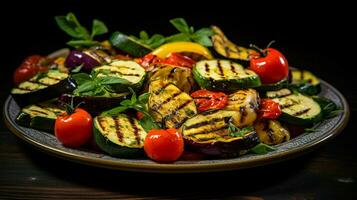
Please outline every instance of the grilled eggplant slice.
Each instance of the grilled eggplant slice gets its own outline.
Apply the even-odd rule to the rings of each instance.
[[[237,126],[241,127],[253,124],[257,117],[257,111],[259,107],[259,100],[260,102],[259,94],[253,89],[249,89],[245,90],[240,90],[236,92],[229,95],[228,103],[226,107],[225,106],[225,110],[229,110],[238,111],[239,122]]]
[[[98,77],[102,77],[107,76],[116,77],[127,80],[128,84],[121,83],[119,84],[113,84],[111,85],[114,91],[118,93],[123,92],[128,92],[130,87],[135,90],[139,90],[142,86],[146,76],[145,69],[135,62],[134,61],[122,60],[117,60],[107,65],[101,66],[94,69],[94,70],[99,71]],[[105,71],[110,71],[110,73],[105,73]]]
[[[308,95],[314,95],[318,94],[321,90],[321,87],[319,79],[314,75],[310,72],[306,70],[291,70],[292,83],[290,84],[290,88],[298,91],[301,93]]]
[[[318,122],[322,120],[322,114],[320,105],[310,97],[309,97],[297,92],[293,93],[288,89],[282,89],[282,90],[270,92],[267,92],[267,96],[272,99],[279,104],[282,110],[282,114],[280,117],[280,119],[289,123],[299,125],[310,125]]]
[[[39,73],[34,77],[27,81],[20,83],[17,87],[12,89],[11,94],[14,99],[20,107],[35,103],[41,102],[55,98],[59,96],[64,93],[70,93],[74,90],[76,86],[76,82],[66,73],[59,72],[58,70],[51,70],[46,73]]]
[[[65,103],[70,104],[73,98],[73,103],[84,109],[94,116],[98,115],[102,112],[104,111],[120,105],[120,102],[124,100],[129,98],[131,96],[130,93],[126,92],[124,93],[118,93],[112,94],[112,96],[111,97],[91,96],[77,96],[70,94],[62,94],[60,98],[59,97],[60,101]]]
[[[254,127],[259,137],[259,139],[262,143],[266,144],[271,145],[279,144],[289,140],[290,138],[290,134],[288,130],[282,126],[280,122],[276,120],[262,120],[254,124]]]
[[[159,79],[150,83],[149,90],[151,94],[148,101],[148,107],[150,113],[158,123],[162,123],[166,128],[178,128],[188,119],[197,114],[196,106],[191,96],[181,90],[173,84],[169,83],[164,85]]]
[[[192,89],[195,83],[192,74],[192,70],[188,68],[174,66],[172,65],[164,65],[160,64],[162,65],[156,65],[150,76],[149,81],[150,82],[157,80],[161,80],[164,85],[168,83],[172,83],[178,87],[181,90],[187,93],[189,93]]]
[[[204,60],[197,63],[196,64],[193,69],[193,74],[195,79],[200,86],[200,87],[211,90],[222,91],[233,91],[241,89],[256,87],[260,86],[261,84],[259,77],[256,73],[250,70],[244,69],[242,65],[226,60]]]
[[[21,109],[21,111],[18,115],[16,119],[16,123],[23,126],[32,128],[49,132],[53,132],[54,128],[55,121],[58,115],[59,115],[65,112],[63,108],[58,106],[56,101],[50,100],[52,101],[44,102],[27,106]]]
[[[212,37],[212,39],[213,47],[218,54],[224,58],[233,59],[245,65],[249,63],[251,53],[256,55],[257,53],[255,50],[246,48],[241,46],[239,46],[233,43],[229,40],[227,38],[223,32],[220,28],[216,26],[212,26],[211,28],[214,32],[215,33]]]
[[[236,116],[239,115],[237,111],[219,110],[209,110],[199,114],[192,118],[186,121],[180,130],[183,135],[185,142],[185,144],[193,150],[203,153],[207,155],[221,157],[226,157],[237,156],[246,153],[249,149],[253,147],[259,143],[259,139],[257,133],[253,131],[246,134],[243,137],[239,136],[231,136],[228,128],[230,121],[236,125],[237,125],[237,121]]]
[[[124,114],[120,114],[116,116],[97,116],[94,120],[94,124],[93,133],[95,141],[99,148],[105,152],[113,156],[117,157],[128,158],[137,157],[143,155],[144,140],[147,134],[146,132],[135,118],[130,117]]]

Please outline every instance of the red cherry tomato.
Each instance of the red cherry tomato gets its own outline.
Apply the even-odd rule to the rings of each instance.
[[[173,128],[165,130],[150,130],[145,140],[144,145],[144,149],[148,157],[155,161],[162,162],[171,162],[177,160],[182,155],[184,148],[184,142],[181,134],[177,132],[177,130]]]
[[[183,67],[192,68],[193,66],[196,62],[194,60],[187,56],[181,55],[183,54],[175,53],[170,53],[170,54],[165,60],[161,61],[161,63],[173,65]]]
[[[15,71],[13,77],[14,83],[17,85],[24,81],[28,80],[33,77],[38,73],[40,69],[42,70],[44,69],[39,67],[39,63],[43,58],[42,56],[38,55],[33,55],[28,57],[27,57]]]
[[[270,119],[276,119],[280,116],[282,112],[279,104],[276,102],[270,99],[262,99],[261,102],[259,111],[259,115],[261,118]]]
[[[55,122],[55,134],[57,138],[64,146],[73,147],[78,147],[88,142],[91,138],[92,134],[92,130],[93,120],[90,114],[81,108],[78,108],[74,110],[74,112],[69,114],[65,113],[64,115],[58,116]]]
[[[269,48],[262,50],[263,57],[257,56],[253,56],[250,60],[250,69],[257,73],[259,76],[263,84],[270,84],[275,83],[287,77],[289,72],[288,63],[285,57],[277,50],[272,48]]]
[[[219,109],[223,108],[227,105],[228,101],[228,97],[225,93],[221,92],[214,92],[202,89],[194,92],[191,95],[194,99],[195,102],[198,107],[198,110],[201,112],[210,109]]]
[[[143,113],[138,111],[136,114],[136,118],[139,120],[141,120],[144,116],[144,114]]]

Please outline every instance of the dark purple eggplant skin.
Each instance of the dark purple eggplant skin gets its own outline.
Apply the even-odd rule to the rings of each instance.
[[[95,59],[83,52],[75,50],[72,50],[68,56],[67,57],[65,62],[65,66],[71,69],[76,67],[82,65],[82,69],[81,70],[88,72],[90,72],[92,68],[93,68],[102,64],[101,63]]]
[[[59,97],[61,94],[66,93],[71,93],[77,86],[77,85],[74,79],[70,77],[67,78],[54,85],[49,86],[43,89],[27,93],[21,94],[11,94],[14,99],[19,106],[22,107],[32,104],[41,102],[55,98]]]
[[[189,149],[206,155],[212,157],[222,158],[237,157],[242,154],[246,153],[247,151],[255,146],[260,143],[257,133],[254,131],[246,135],[242,138],[231,142],[223,142],[219,141],[210,143],[202,143],[196,142],[184,136],[185,146],[186,147],[190,148]]]
[[[116,97],[106,97],[86,96],[77,96],[70,94],[62,94],[58,101],[61,103],[65,103],[70,104],[73,97],[73,104],[76,105],[80,104],[79,107],[85,110],[91,114],[92,116],[96,116],[100,114],[102,112],[110,109],[120,105],[120,101],[130,98],[130,94],[124,96]]]

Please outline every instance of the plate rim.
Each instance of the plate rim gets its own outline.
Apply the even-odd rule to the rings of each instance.
[[[10,94],[3,105],[3,115],[6,126],[14,135],[35,147],[48,154],[70,161],[93,166],[114,169],[129,171],[131,171],[165,173],[186,173],[209,172],[225,171],[256,167],[270,164],[294,158],[300,155],[311,151],[335,137],[341,133],[348,123],[350,115],[350,111],[348,103],[344,96],[337,89],[327,82],[320,79],[320,82],[325,85],[336,94],[341,101],[341,105],[345,109],[340,123],[323,136],[315,139],[300,148],[292,149],[288,151],[279,152],[268,157],[255,158],[252,160],[241,160],[237,162],[230,162],[225,159],[225,162],[213,163],[197,163],[173,164],[151,163],[144,163],[116,162],[112,160],[99,159],[94,157],[90,157],[69,152],[49,146],[27,136],[15,127],[19,126],[12,121],[7,111],[12,100],[13,100]]]

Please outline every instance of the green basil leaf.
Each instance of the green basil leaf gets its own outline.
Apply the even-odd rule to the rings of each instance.
[[[255,130],[254,129],[252,126],[249,126],[245,127],[241,129],[238,129],[240,130],[234,132],[230,132],[230,136],[237,137],[244,137],[245,135],[246,134],[251,132]]]
[[[149,37],[146,31],[145,32],[144,30],[140,32],[139,35],[139,36],[141,40],[145,40],[149,39]]]
[[[151,94],[149,93],[144,93],[140,95],[138,99],[140,103],[145,104],[147,103],[149,98]]]
[[[194,42],[196,42],[204,46],[209,47],[213,46],[213,44],[211,40],[208,36],[204,36],[200,37],[193,36],[193,38],[192,38]]]
[[[83,64],[80,65],[71,70],[72,73],[76,73],[80,72],[81,68],[82,70]]]
[[[180,41],[191,41],[190,36],[189,34],[183,33],[179,33],[168,37],[165,38],[167,39],[165,39],[167,43],[171,42]]]
[[[251,149],[249,150],[252,152],[256,154],[265,154],[272,151],[273,151],[277,150],[273,147],[263,143],[261,143],[257,145]]]
[[[82,46],[89,47],[96,46],[100,46],[100,42],[96,41],[88,40],[72,40],[68,42],[67,41],[67,45],[74,47]]]
[[[55,20],[60,29],[62,30],[72,37],[76,38],[80,38],[82,34],[83,33],[78,33],[75,29],[75,27],[76,25],[72,23],[67,21],[65,16],[57,16],[56,15]]]
[[[182,18],[174,18],[176,19],[171,19],[170,22],[176,29],[182,33],[191,33],[190,29],[188,25],[184,19]]]
[[[106,115],[113,116],[118,115],[118,114],[123,112],[129,108],[125,106],[119,106],[117,107],[116,107],[112,109],[106,111],[101,114],[101,115],[108,116]]]
[[[102,21],[95,19],[93,21],[92,29],[91,38],[92,38],[97,35],[100,35],[104,34],[108,32],[108,28],[106,26]]]
[[[155,122],[151,116],[144,115],[144,117],[140,120],[139,121],[140,125],[143,127],[146,132],[150,132],[148,131],[155,129],[160,129],[160,126]]]
[[[85,83],[85,82],[92,81],[91,77],[88,74],[84,73],[80,73],[72,75],[72,77],[76,82],[79,85],[81,85]]]
[[[43,78],[46,77],[47,77],[48,72],[42,72],[38,73],[35,77],[35,80],[38,81]]]
[[[164,42],[165,44],[165,37],[162,35],[158,34],[154,34],[151,38],[144,42],[144,43],[148,45],[152,48],[156,48],[163,44]]]
[[[77,87],[74,91],[74,93],[79,94],[84,92],[91,91],[96,89],[96,87],[95,83],[91,81],[86,81],[88,82],[85,82]]]
[[[202,28],[200,29],[193,34],[199,37],[205,37],[203,36],[208,37],[215,35],[214,34],[214,33],[211,28]]]
[[[127,99],[122,101],[121,100],[120,105],[125,106],[131,106],[132,105],[131,100]]]
[[[130,86],[129,89],[132,94],[131,101],[131,105],[132,105],[136,104],[137,100],[137,97],[135,92]]]
[[[104,85],[117,84],[129,84],[131,83],[127,80],[122,78],[116,77],[106,76],[104,77],[98,77],[96,78],[99,83]]]

